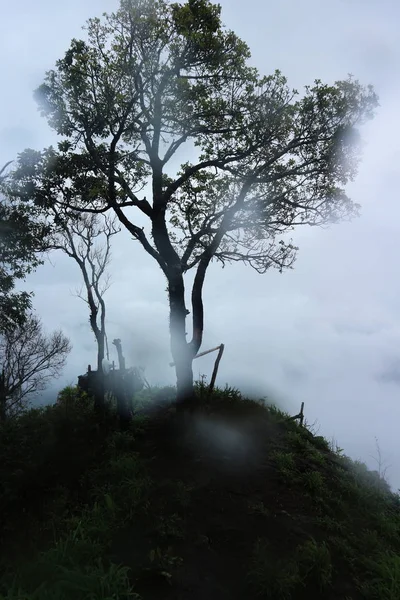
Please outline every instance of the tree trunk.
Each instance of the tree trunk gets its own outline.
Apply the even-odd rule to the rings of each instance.
[[[194,357],[197,354],[201,346],[203,337],[204,321],[204,310],[202,296],[204,281],[206,272],[211,259],[211,255],[206,253],[205,253],[200,262],[197,269],[193,284],[191,300],[192,300],[192,312],[193,334],[192,339],[190,343]]]
[[[153,192],[152,234],[159,256],[163,258],[159,263],[168,280],[168,293],[170,309],[170,329],[171,351],[176,370],[177,382],[177,409],[183,409],[194,400],[194,393],[192,363],[194,355],[191,346],[187,343],[185,325],[188,312],[185,305],[185,292],[181,259],[173,246],[167,229],[165,216],[166,206],[163,195],[162,163],[157,156],[152,158],[153,178],[152,184]]]
[[[171,352],[175,365],[177,381],[177,406],[178,410],[183,409],[192,403],[194,398],[193,374],[192,363],[194,355],[190,345],[186,342],[186,321],[187,311],[185,305],[183,277],[180,273],[178,277],[171,278],[168,289],[169,294],[170,312],[170,326]]]
[[[104,376],[102,372],[98,370],[95,382],[94,399],[94,409],[97,413],[101,413],[105,407],[105,403],[104,396],[105,398],[104,381]]]
[[[121,371],[114,371],[113,374],[114,374],[112,386],[112,390],[116,400],[117,404],[117,413],[119,418],[120,426],[122,430],[126,430],[129,426],[132,419],[132,408],[129,401],[126,387],[126,383],[123,372]]]
[[[103,410],[105,406],[105,388],[104,383],[103,362],[105,350],[105,344],[104,335],[105,334],[98,330],[95,333],[98,348],[97,359],[97,373],[95,390],[94,399],[94,407],[97,412],[99,412]]]
[[[181,359],[175,359],[175,364],[177,384],[177,404],[178,410],[183,410],[186,408],[191,406],[195,399],[192,363],[192,358],[188,358],[187,360]]]
[[[102,364],[105,357],[105,344],[104,333],[100,332],[96,335],[96,339],[98,348],[97,357],[97,370],[102,373],[103,369]]]

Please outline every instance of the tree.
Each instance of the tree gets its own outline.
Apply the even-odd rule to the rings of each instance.
[[[121,230],[116,224],[116,218],[101,215],[76,213],[55,206],[51,207],[54,216],[54,222],[55,232],[49,245],[49,249],[60,249],[77,262],[83,278],[85,291],[81,288],[77,295],[87,303],[90,313],[89,321],[97,343],[97,370],[101,373],[103,369],[103,360],[105,356],[106,332],[105,324],[106,310],[104,295],[110,286],[110,275],[106,272],[111,256],[111,238]]]
[[[41,321],[37,316],[30,314],[23,323],[15,327],[5,328],[0,336],[0,420],[4,421],[7,416],[11,416],[23,411],[32,395],[44,390],[51,379],[59,376],[71,349],[69,339],[60,331],[53,332],[50,336],[46,336],[43,331]]]
[[[270,268],[284,269],[292,267],[297,250],[286,235],[298,225],[324,225],[356,216],[359,208],[345,194],[345,185],[355,177],[360,156],[358,127],[372,117],[378,101],[372,86],[364,87],[352,77],[329,86],[318,80],[299,97],[279,71],[264,77],[247,64],[251,54],[247,45],[221,24],[220,7],[207,0],[187,0],[183,5],[163,0],[122,0],[118,12],[88,21],[86,42],[76,38],[36,92],[39,109],[62,140],[56,149],[51,147],[40,153],[29,150],[20,155],[16,178],[25,197],[45,206],[56,203],[84,212],[114,212],[135,240],[154,258],[166,277],[170,312],[171,351],[176,366],[178,403],[193,396],[192,361],[202,343],[204,320],[202,294],[206,273],[211,262],[245,262],[263,274]],[[191,294],[193,339],[186,341],[185,275],[193,268],[195,274]],[[173,162],[186,153],[186,163],[174,171]],[[149,222],[147,231],[137,223],[139,214]],[[150,188],[150,200],[140,194],[147,182]],[[188,153],[198,156],[192,161],[187,160]]]
[[[55,228],[49,248],[61,250],[77,262],[82,275],[85,289],[84,295],[82,287],[77,295],[87,303],[90,313],[89,322],[97,343],[97,358],[98,384],[94,399],[95,409],[102,409],[104,405],[104,397],[103,362],[105,357],[106,335],[105,321],[106,315],[106,308],[104,296],[110,285],[110,275],[106,272],[111,256],[111,237],[121,230],[116,225],[116,218],[114,217],[92,214],[84,214],[66,210],[54,205],[49,209],[53,214]]]
[[[22,323],[31,305],[32,293],[15,291],[16,280],[24,280],[27,274],[31,272],[39,265],[44,263],[39,254],[44,250],[43,243],[48,233],[48,228],[45,222],[41,219],[39,210],[34,207],[32,203],[22,202],[10,197],[7,190],[8,176],[6,169],[11,163],[9,162],[0,169],[0,331],[14,323]]]

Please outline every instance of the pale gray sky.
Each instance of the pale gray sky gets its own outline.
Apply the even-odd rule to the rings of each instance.
[[[334,436],[350,457],[363,459],[374,469],[375,435],[379,440],[382,452],[390,467],[388,474],[394,489],[400,488],[399,422],[400,418],[400,282],[397,263],[400,252],[400,211],[398,188],[400,149],[400,37],[400,6],[392,0],[339,0],[329,3],[318,0],[282,0],[273,4],[260,0],[222,0],[223,21],[250,45],[254,63],[264,75],[278,68],[288,77],[290,86],[298,89],[318,78],[330,83],[351,73],[366,84],[374,84],[380,96],[378,115],[362,132],[366,147],[358,178],[349,189],[353,200],[362,204],[362,217],[350,224],[343,224],[324,230],[306,228],[295,231],[294,242],[301,247],[295,269],[282,275],[272,271],[262,276],[242,266],[212,267],[205,285],[205,333],[203,350],[224,341],[227,349],[220,367],[219,382],[254,390],[295,414],[304,400],[307,420],[319,420],[321,435]],[[0,23],[0,82],[0,166],[26,147],[40,149],[54,142],[54,135],[37,112],[32,93],[68,47],[72,37],[82,37],[81,27],[87,18],[116,9],[115,0],[70,0],[67,4],[44,0],[21,0],[3,5]],[[129,363],[142,362],[152,383],[169,383],[175,379],[169,365],[168,312],[164,278],[154,262],[124,233],[113,246],[113,286],[107,294],[109,338],[121,337]],[[35,291],[35,306],[48,328],[63,327],[75,346],[61,383],[74,382],[89,362],[95,365],[95,348],[84,303],[69,293],[81,284],[75,263],[59,255],[29,279],[29,287]],[[210,374],[213,358],[202,358],[195,362],[195,373]]]

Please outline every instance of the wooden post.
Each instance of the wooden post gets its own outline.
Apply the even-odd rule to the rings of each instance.
[[[214,369],[212,375],[211,381],[209,387],[209,394],[211,394],[214,388],[216,378],[219,365],[220,362],[224,351],[224,344],[220,344],[219,351],[215,362]]]
[[[299,423],[301,427],[303,426],[304,412],[304,402],[301,403],[301,408],[299,416],[300,418],[300,423]]]

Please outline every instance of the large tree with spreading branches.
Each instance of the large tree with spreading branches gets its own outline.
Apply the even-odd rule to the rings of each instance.
[[[292,266],[296,251],[287,234],[298,225],[324,225],[356,216],[359,207],[346,196],[345,185],[355,177],[360,156],[358,127],[372,117],[378,100],[371,86],[365,87],[351,77],[330,85],[317,80],[300,94],[290,89],[284,76],[278,71],[266,77],[249,65],[249,46],[221,24],[221,8],[208,0],[188,0],[182,4],[159,0],[121,0],[118,12],[88,21],[85,40],[74,40],[35,94],[41,111],[61,140],[57,147],[38,153],[29,150],[20,155],[16,177],[21,195],[44,207],[55,203],[84,212],[114,212],[122,224],[156,262],[166,276],[170,315],[171,349],[176,368],[178,402],[193,397],[192,361],[202,343],[204,320],[202,293],[207,270],[212,261],[247,263],[262,274],[272,267],[281,270]],[[186,323],[185,274],[195,270],[191,291],[192,339],[186,340]],[[142,227],[144,217],[149,226]]]

